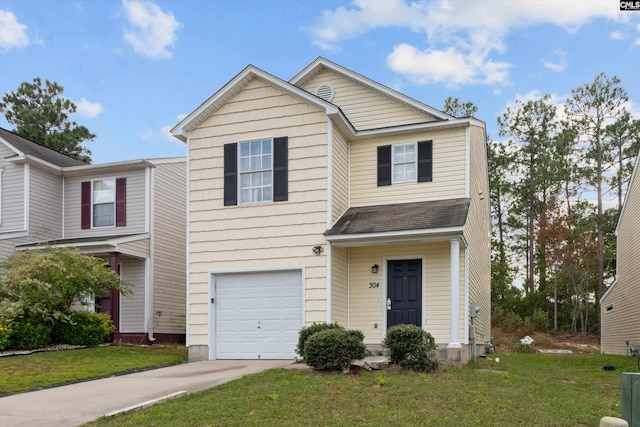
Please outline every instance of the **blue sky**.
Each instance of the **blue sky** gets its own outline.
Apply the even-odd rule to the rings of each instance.
[[[71,118],[90,129],[98,137],[85,145],[93,152],[94,164],[130,159],[185,155],[185,146],[170,136],[168,130],[250,63],[287,81],[319,55],[441,110],[448,95],[473,102],[480,108],[476,116],[487,123],[488,135],[498,139],[496,119],[515,99],[528,99],[550,93],[555,103],[562,103],[574,88],[594,80],[599,72],[618,76],[631,99],[627,108],[640,119],[640,11],[620,11],[619,0],[483,0],[479,1],[449,0],[408,1],[400,0],[309,1],[101,0],[67,1],[0,0],[0,95],[18,88],[20,83],[38,77],[64,85],[64,96],[75,102],[79,111]],[[11,129],[2,116],[0,126]]]

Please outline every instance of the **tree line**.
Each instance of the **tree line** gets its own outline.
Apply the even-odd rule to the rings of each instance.
[[[529,101],[518,100],[497,118],[500,140],[487,140],[492,218],[491,261],[492,317],[496,324],[505,319],[530,320],[545,330],[587,334],[599,332],[599,300],[616,276],[616,241],[615,230],[625,194],[640,147],[640,120],[634,119],[628,110],[628,96],[619,79],[602,73],[591,82],[574,89],[562,105],[553,104],[550,94]],[[445,111],[457,115],[472,115],[476,110],[475,105],[449,98],[445,103]]]

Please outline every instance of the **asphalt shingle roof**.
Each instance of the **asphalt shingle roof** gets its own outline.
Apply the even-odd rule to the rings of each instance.
[[[0,127],[0,137],[17,149],[23,153],[40,159],[57,166],[63,167],[84,165],[88,164],[61,153],[29,140]]]
[[[335,235],[348,235],[432,229],[455,227],[460,227],[465,224],[470,202],[468,198],[382,205],[349,208],[331,229],[327,230],[324,234],[328,236]]]

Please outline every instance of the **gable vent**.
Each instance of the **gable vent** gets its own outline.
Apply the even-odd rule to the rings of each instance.
[[[334,97],[334,90],[332,86],[330,84],[322,83],[317,88],[315,92],[315,95],[324,100],[328,102],[332,101]]]

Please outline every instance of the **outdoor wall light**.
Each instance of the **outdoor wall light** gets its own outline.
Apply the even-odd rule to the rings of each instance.
[[[320,255],[323,251],[323,250],[322,246],[318,245],[312,248],[314,254],[316,255]]]
[[[379,269],[379,266],[376,264],[375,264],[371,267],[371,271],[373,274],[377,274]]]

